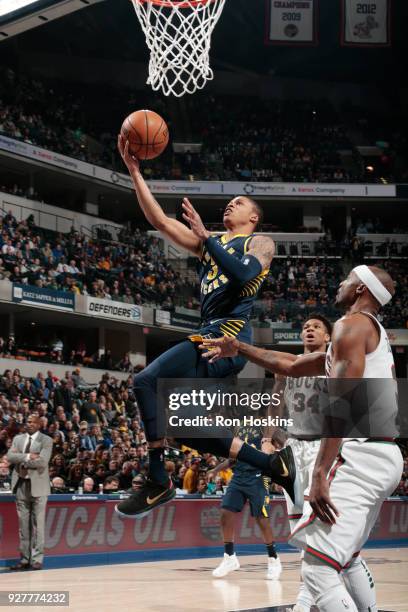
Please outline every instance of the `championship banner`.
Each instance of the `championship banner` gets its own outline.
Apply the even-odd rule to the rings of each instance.
[[[359,0],[342,0],[342,44],[347,46],[362,46],[366,47],[375,46],[390,46],[390,0],[371,0],[368,2],[362,2]]]
[[[268,44],[307,45],[314,45],[318,43],[317,26],[318,0],[267,0],[267,34],[266,41]]]
[[[143,309],[141,306],[97,298],[87,296],[86,301],[86,313],[90,315],[98,317],[118,320],[123,322],[138,323],[143,323]]]
[[[34,306],[39,306],[48,308],[53,310],[74,311],[75,307],[75,294],[73,293],[53,290],[45,288],[39,288],[35,286],[25,285],[21,285],[13,283],[12,298],[13,302],[27,304]]]

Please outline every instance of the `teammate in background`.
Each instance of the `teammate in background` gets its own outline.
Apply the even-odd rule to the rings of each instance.
[[[377,612],[376,595],[372,577],[359,552],[367,540],[379,514],[383,501],[394,491],[400,480],[403,467],[402,454],[393,439],[332,437],[322,439],[314,468],[308,504],[304,504],[303,515],[290,538],[291,543],[302,548],[305,552],[302,568],[302,577],[321,612]],[[389,274],[380,268],[363,265],[355,267],[340,285],[336,298],[336,304],[344,308],[347,313],[334,325],[331,343],[324,361],[321,355],[304,355],[300,369],[293,356],[243,345],[235,339],[224,339],[203,343],[207,349],[213,347],[207,358],[214,360],[241,354],[262,366],[287,376],[320,375],[325,371],[331,385],[336,389],[340,379],[393,379],[395,370],[391,348],[385,331],[377,318],[380,308],[390,301],[394,293],[394,284]],[[392,403],[381,407],[393,420],[397,412],[397,399],[395,395]]]
[[[161,355],[134,378],[135,393],[142,417],[149,446],[149,478],[143,487],[116,506],[116,511],[123,516],[136,516],[170,500],[175,496],[175,490],[165,470],[164,461],[165,432],[159,426],[157,399],[157,380],[161,378],[220,378],[240,372],[247,361],[242,355],[231,359],[221,359],[217,364],[211,364],[203,357],[197,345],[206,337],[236,337],[243,341],[249,342],[251,338],[250,315],[259,290],[268,273],[275,248],[274,243],[269,237],[253,234],[262,219],[262,208],[249,197],[236,197],[226,205],[223,217],[226,233],[219,238],[211,235],[202,222],[201,218],[187,199],[183,200],[183,216],[190,227],[166,215],[150,191],[141,173],[138,160],[129,153],[129,143],[119,136],[118,147],[132,178],[138,202],[148,222],[170,240],[197,256],[201,265],[201,327],[198,332]],[[235,438],[227,431],[224,438],[208,438],[180,439],[185,444],[202,452],[210,452],[218,456],[237,458],[273,473],[273,480],[288,489],[295,498],[297,489],[296,472],[292,452],[285,449],[280,454],[268,456]]]
[[[251,515],[259,526],[267,551],[268,557],[267,580],[278,580],[282,571],[281,563],[275,548],[269,516],[269,480],[263,476],[259,470],[241,461],[226,460],[210,472],[215,474],[227,467],[232,467],[234,473],[225,493],[221,505],[221,522],[224,545],[224,557],[220,564],[211,574],[215,577],[220,578],[224,577],[231,572],[240,568],[239,562],[234,550],[234,532],[235,514],[242,511],[246,502],[249,502]],[[271,442],[262,438],[262,432],[259,428],[249,427],[240,429],[238,436],[257,448],[265,447]],[[285,441],[277,435],[271,446],[271,450],[282,448]]]

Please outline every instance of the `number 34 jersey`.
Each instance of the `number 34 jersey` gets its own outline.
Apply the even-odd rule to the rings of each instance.
[[[293,426],[288,427],[288,431],[289,435],[299,438],[316,438],[320,437],[323,430],[323,421],[329,401],[327,378],[323,376],[315,377],[303,377],[295,378],[287,377],[284,395],[285,404],[288,412],[288,416],[293,422]]]

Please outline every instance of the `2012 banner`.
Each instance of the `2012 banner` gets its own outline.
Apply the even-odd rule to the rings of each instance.
[[[315,45],[318,41],[317,29],[318,9],[318,0],[268,0],[267,5],[267,29],[266,42],[270,44],[303,45]]]
[[[346,46],[358,46],[363,47],[388,46],[391,44],[390,35],[390,8],[391,0],[371,0],[368,2],[363,2],[359,0],[342,0],[342,23],[341,25],[342,37],[341,43]]]

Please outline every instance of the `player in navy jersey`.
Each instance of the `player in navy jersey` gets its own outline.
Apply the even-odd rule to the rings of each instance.
[[[233,476],[229,483],[221,505],[221,522],[224,545],[224,556],[217,568],[213,570],[212,575],[217,578],[223,578],[231,572],[240,568],[240,563],[234,551],[234,536],[235,514],[241,512],[248,500],[251,515],[255,520],[260,530],[267,550],[268,562],[266,577],[271,580],[278,580],[282,570],[281,564],[275,548],[269,514],[269,479],[262,475],[260,470],[242,461],[233,461],[229,459],[216,467],[212,472],[216,473],[228,467],[233,468]],[[256,448],[266,450],[265,445],[270,439],[264,439],[262,430],[258,427],[240,427],[237,433],[238,436]],[[282,448],[285,439],[280,432],[272,442],[274,448]]]
[[[174,243],[193,253],[200,261],[201,324],[199,330],[161,355],[134,378],[134,388],[149,445],[149,478],[143,488],[115,508],[122,516],[134,516],[145,512],[173,498],[175,494],[164,466],[165,433],[157,414],[157,380],[161,378],[220,378],[239,373],[246,363],[246,358],[222,359],[213,365],[203,358],[198,346],[207,337],[236,337],[245,342],[252,340],[249,321],[253,303],[268,272],[275,248],[271,237],[253,234],[262,220],[262,209],[253,199],[243,196],[235,197],[226,206],[222,219],[227,232],[220,237],[212,236],[189,201],[185,198],[183,202],[183,217],[188,226],[177,220],[167,216],[152,194],[141,173],[138,160],[129,154],[129,144],[120,135],[118,143],[119,150],[131,175],[139,204],[148,222]],[[202,452],[208,452],[225,457],[238,458],[258,466],[264,466],[269,476],[268,467],[273,459],[235,438],[228,432],[225,438],[205,438],[183,439],[184,443]],[[292,454],[285,451],[276,463],[274,481],[278,482],[280,474],[284,480],[281,484],[294,494],[295,480],[295,470]]]

